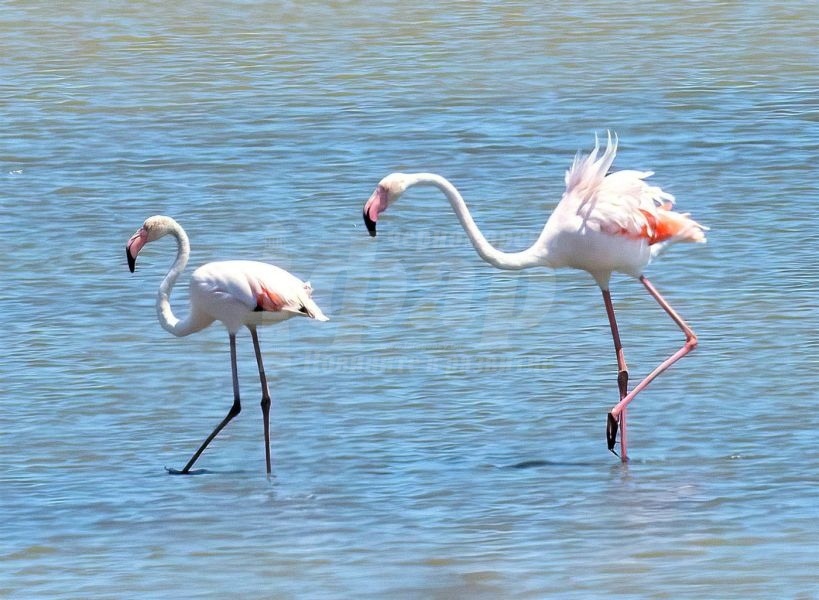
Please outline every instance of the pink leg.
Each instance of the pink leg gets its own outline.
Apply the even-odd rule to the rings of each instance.
[[[640,280],[652,296],[684,333],[686,340],[683,346],[659,365],[624,397],[610,412],[612,418],[617,419],[623,414],[627,406],[637,394],[659,375],[681,358],[697,347],[697,337],[693,331],[676,312],[645,277],[641,275]]]
[[[609,289],[603,289],[602,293],[611,330],[617,359],[619,396],[621,401],[627,396],[628,370],[620,338],[610,293]],[[620,433],[620,457],[623,462],[627,462],[626,425],[626,412],[624,408],[617,419],[609,415],[607,426],[607,444],[610,451],[617,454],[614,449],[617,439],[618,428]]]

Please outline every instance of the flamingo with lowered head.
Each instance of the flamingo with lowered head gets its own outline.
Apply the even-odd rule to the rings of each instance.
[[[236,352],[236,334],[242,326],[248,327],[253,342],[262,390],[262,406],[267,474],[271,472],[269,424],[270,397],[257,332],[257,326],[277,323],[299,315],[324,322],[328,319],[311,297],[312,287],[281,268],[262,262],[234,260],[207,263],[194,271],[190,280],[190,312],[182,321],[173,314],[169,299],[174,284],[188,262],[190,251],[189,239],[180,225],[170,217],[158,215],[148,218],[127,242],[126,253],[130,272],[134,271],[137,256],[144,246],[170,234],[177,240],[177,257],[159,287],[156,304],[159,322],[164,329],[176,336],[181,337],[202,330],[217,320],[224,324],[229,334],[234,401],[226,416],[205,440],[181,471],[167,469],[172,474],[186,474],[212,440],[241,410]]]
[[[675,242],[705,242],[704,227],[685,214],[673,211],[674,196],[644,181],[654,173],[631,170],[609,172],[617,151],[617,139],[608,134],[606,147],[601,155],[599,142],[589,155],[577,155],[565,178],[565,192],[535,242],[526,250],[510,253],[500,251],[491,245],[478,229],[457,189],[444,177],[431,173],[393,173],[382,179],[364,206],[363,217],[370,235],[375,237],[378,217],[409,188],[416,185],[431,185],[441,190],[449,201],[474,248],[483,260],[500,269],[517,270],[537,266],[554,268],[567,267],[588,271],[600,287],[612,334],[618,367],[619,401],[607,415],[607,446],[614,454],[619,431],[620,456],[623,463],[628,460],[626,429],[626,409],[636,395],[660,374],[697,346],[697,336],[643,274],[644,267],[665,247]],[[629,392],[628,371],[617,325],[609,288],[610,277],[615,271],[636,277],[684,334],[685,342],[679,350],[663,361]]]

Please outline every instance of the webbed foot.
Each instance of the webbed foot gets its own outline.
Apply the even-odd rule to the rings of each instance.
[[[614,449],[617,442],[617,435],[619,427],[618,420],[610,413],[608,413],[607,420],[607,426],[606,433],[608,450],[619,457],[619,455]]]

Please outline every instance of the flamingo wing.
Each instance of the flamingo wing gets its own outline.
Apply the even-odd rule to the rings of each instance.
[[[610,235],[646,240],[650,245],[671,243],[677,241],[704,242],[706,228],[692,219],[686,214],[672,211],[675,201],[673,195],[645,181],[654,173],[647,171],[625,170],[608,173],[617,151],[617,140],[608,135],[606,150],[599,156],[599,143],[589,155],[576,157],[572,166],[566,174],[566,190],[559,206],[559,210],[573,213],[581,217],[584,226]]]
[[[283,269],[270,264],[252,261],[222,261],[207,264],[199,268],[193,275],[191,282],[193,292],[204,302],[210,305],[210,311],[217,319],[234,322],[238,320],[245,323],[248,319],[248,313],[261,312],[279,313],[282,317],[299,315],[306,316],[319,320],[327,320],[320,309],[311,298],[312,289],[309,283],[304,282]]]
[[[612,173],[606,177],[599,193],[601,197],[600,206],[601,215],[618,230],[609,233],[619,233],[648,239],[650,245],[665,245],[680,241],[684,242],[705,243],[707,227],[690,218],[689,214],[674,211],[674,197],[657,186],[650,185],[644,181],[654,173],[629,170]]]

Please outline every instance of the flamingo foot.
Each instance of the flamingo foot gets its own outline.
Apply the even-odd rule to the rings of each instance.
[[[618,419],[617,419],[610,413],[607,414],[607,427],[606,432],[608,449],[614,454],[619,457],[619,455],[614,449],[617,442],[617,435],[619,427]]]

